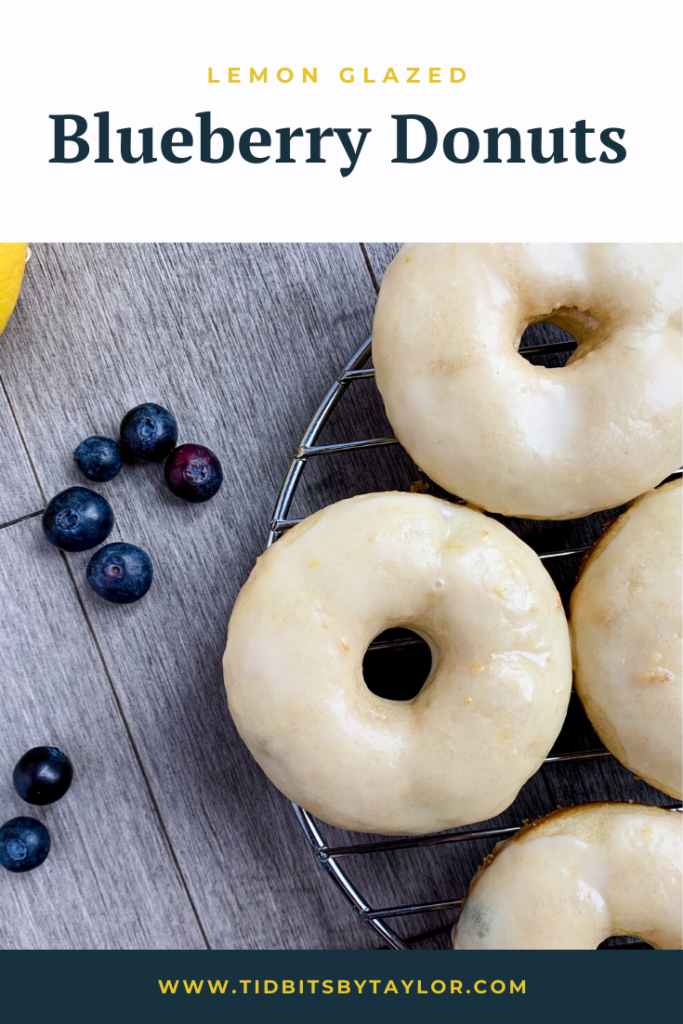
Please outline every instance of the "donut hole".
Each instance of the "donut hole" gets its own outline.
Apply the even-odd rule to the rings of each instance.
[[[610,936],[600,944],[596,949],[654,949],[654,947],[645,941],[636,936],[619,936]]]
[[[399,701],[410,701],[420,693],[431,672],[432,664],[432,654],[429,644],[418,634],[404,627],[399,627],[386,630],[376,636],[366,651],[363,660],[363,676],[368,689],[377,696],[388,700]]]
[[[543,320],[528,325],[522,335],[518,350],[521,355],[534,365],[541,365],[554,368],[563,367],[577,347],[577,340],[569,331],[552,322]]]

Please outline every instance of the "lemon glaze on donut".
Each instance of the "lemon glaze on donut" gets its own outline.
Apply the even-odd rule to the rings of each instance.
[[[262,555],[238,598],[230,620],[224,668],[229,707],[243,740],[273,783],[290,798],[329,823],[348,829],[389,834],[423,833],[484,820],[502,812],[544,759],[563,723],[571,688],[571,659],[566,620],[557,591],[537,555],[505,527],[478,512],[425,495],[389,492],[351,498],[321,510],[296,526]],[[433,669],[419,694],[410,701],[392,701],[374,695],[363,679],[363,657],[370,642],[386,628],[408,627],[430,642]]]
[[[683,489],[680,478],[642,496],[608,529],[588,559],[571,599],[571,631],[573,640],[576,688],[591,722],[605,744],[625,766],[652,785],[680,800],[683,770],[682,583]]]
[[[396,435],[418,465],[441,486],[480,507],[511,516],[564,519],[614,507],[650,489],[681,465],[681,246],[665,244],[417,244],[402,246],[383,279],[373,326],[373,354],[377,383]],[[525,327],[539,321],[552,322],[573,334],[579,346],[563,368],[531,365],[517,351]]]
[[[636,936],[659,949],[681,949],[682,907],[683,816],[677,811],[642,805],[611,803],[597,803],[560,810],[523,829],[512,839],[499,844],[472,882],[454,934],[454,949],[594,949],[609,936]]]

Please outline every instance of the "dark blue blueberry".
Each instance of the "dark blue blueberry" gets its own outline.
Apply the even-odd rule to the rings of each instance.
[[[28,803],[35,805],[45,805],[53,803],[63,797],[69,788],[73,777],[73,768],[70,760],[63,752],[53,747],[40,746],[31,749],[22,756],[14,768],[13,781],[15,789],[19,796]]]
[[[21,816],[7,821],[0,828],[0,864],[9,871],[17,873],[29,871],[41,865],[48,856],[51,843],[49,833],[42,823],[33,818]]]
[[[183,444],[175,449],[168,457],[164,469],[166,481],[170,489],[175,495],[188,501],[197,503],[206,501],[215,495],[224,480],[220,461],[212,451],[200,445],[192,444]]]
[[[73,552],[89,549],[103,542],[111,531],[114,523],[114,514],[107,500],[96,492],[87,488],[76,486],[60,492],[49,503],[42,517],[43,530],[48,540],[57,547],[63,550]]]
[[[120,429],[121,445],[127,452],[144,461],[159,461],[167,457],[176,445],[177,437],[177,424],[171,413],[164,408],[153,403],[145,403],[129,411],[122,420]]]
[[[131,603],[143,597],[150,588],[153,577],[153,568],[151,560],[145,551],[135,546],[125,543],[112,543],[102,548],[92,556],[86,571],[87,581],[96,593],[110,602],[119,603]]]
[[[81,442],[74,452],[74,458],[82,474],[93,481],[103,482],[111,479],[119,473],[122,465],[121,451],[117,442],[112,439],[100,436],[92,436]]]

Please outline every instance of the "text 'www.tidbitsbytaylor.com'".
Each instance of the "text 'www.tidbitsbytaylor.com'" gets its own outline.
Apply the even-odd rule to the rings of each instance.
[[[200,979],[158,980],[160,992],[164,995],[237,995],[244,996],[280,994],[285,995],[416,995],[525,994],[525,980],[478,979],[469,983],[456,979],[424,981],[420,979],[397,980],[367,979],[262,979],[241,979],[236,981]]]

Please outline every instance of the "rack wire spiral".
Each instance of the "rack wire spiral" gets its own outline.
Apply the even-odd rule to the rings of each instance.
[[[350,879],[340,863],[349,858],[387,852],[487,840],[499,841],[515,834],[522,825],[432,834],[335,846],[327,843],[321,830],[322,824],[300,805],[292,804],[294,812],[318,862],[341,890],[360,918],[370,926],[390,949],[407,950],[427,938],[450,929],[453,923],[403,938],[385,921],[397,918],[446,911],[459,912],[464,898],[373,907]],[[301,520],[289,517],[292,501],[309,459],[400,444],[394,436],[377,437],[332,444],[317,444],[318,437],[346,391],[355,381],[374,377],[375,369],[364,367],[371,355],[370,336],[351,358],[331,386],[310,422],[292,459],[280,491],[269,527],[267,547],[271,546],[282,534]],[[546,757],[544,764],[578,761],[589,761],[612,756],[604,747]],[[569,340],[525,348],[519,352],[526,357],[571,352],[576,342]],[[590,545],[540,553],[541,561],[561,559],[590,551]],[[415,641],[400,638],[371,644],[375,648],[397,645],[403,646]],[[647,944],[630,942],[630,948],[647,948]]]

